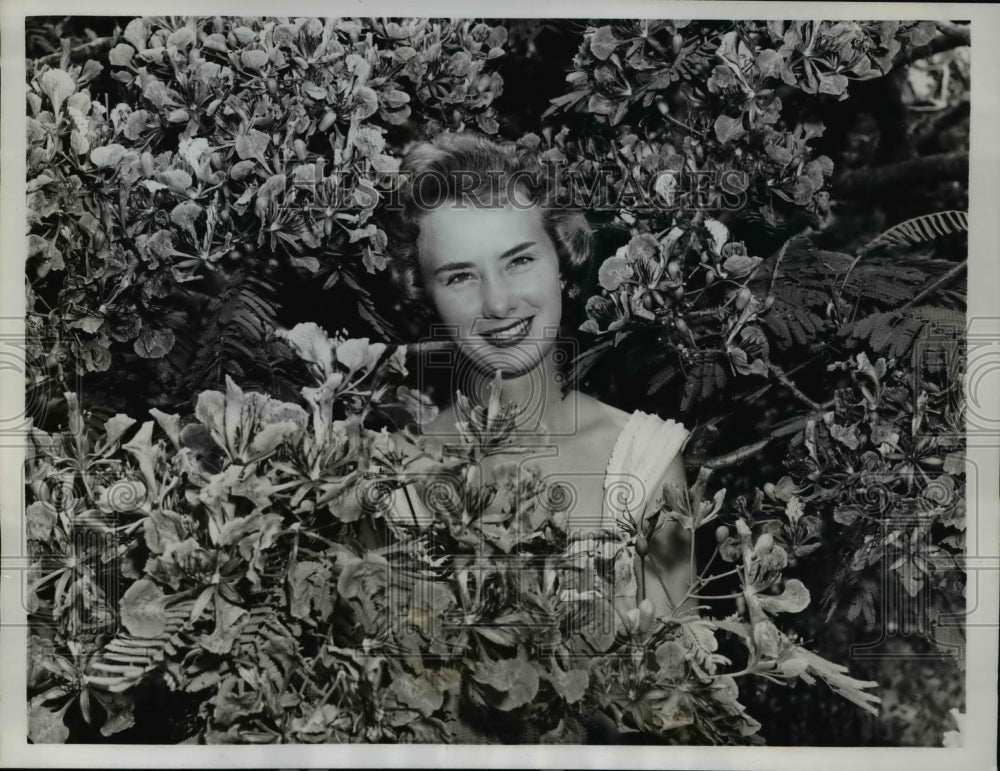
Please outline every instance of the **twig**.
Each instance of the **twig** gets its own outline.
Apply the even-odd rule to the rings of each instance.
[[[768,370],[787,388],[802,401],[814,410],[820,409],[821,405],[810,398],[806,395],[794,384],[783,370],[776,365],[768,363]]]
[[[98,38],[89,42],[70,49],[64,49],[57,52],[40,57],[34,60],[36,67],[42,65],[51,65],[60,63],[64,54],[68,54],[69,60],[82,59],[109,47],[114,39],[110,37]]]
[[[713,459],[697,460],[697,464],[714,470],[720,468],[735,465],[754,456],[771,442],[775,440],[797,432],[803,428],[809,420],[819,419],[825,411],[834,405],[834,400],[818,406],[817,411],[790,420],[777,426],[765,437],[731,452]],[[696,462],[692,458],[690,462]]]
[[[897,309],[900,310],[907,308],[921,301],[931,294],[939,288],[949,282],[956,276],[967,268],[967,259],[963,261],[951,269],[946,273]]]

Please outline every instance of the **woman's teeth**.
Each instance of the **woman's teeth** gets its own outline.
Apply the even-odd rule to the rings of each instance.
[[[490,340],[499,341],[514,339],[524,335],[528,330],[531,319],[524,319],[524,320],[510,328],[498,332],[484,333],[482,336]]]

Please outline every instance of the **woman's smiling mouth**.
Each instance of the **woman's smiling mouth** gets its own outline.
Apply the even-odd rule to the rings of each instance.
[[[481,337],[492,344],[497,345],[509,344],[520,341],[527,333],[530,327],[533,317],[530,317],[520,320],[508,326],[486,332],[480,332]]]

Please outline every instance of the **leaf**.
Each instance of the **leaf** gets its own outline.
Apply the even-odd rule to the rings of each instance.
[[[354,105],[351,113],[352,117],[361,120],[365,120],[375,114],[378,110],[378,97],[375,91],[371,88],[367,86],[361,86],[356,92],[354,98]]]
[[[149,33],[146,18],[139,17],[130,21],[123,33],[123,37],[138,51],[146,50]]]
[[[169,546],[178,544],[186,538],[189,533],[181,515],[166,509],[153,509],[143,522],[143,531],[145,543],[153,554],[164,554]]]
[[[787,581],[781,594],[776,596],[758,595],[759,600],[764,610],[773,613],[800,613],[810,604],[810,593],[801,581],[793,578]]]
[[[170,218],[172,222],[190,232],[193,238],[197,239],[194,224],[203,211],[202,207],[194,201],[184,201],[173,208],[170,214]]]
[[[734,118],[724,114],[720,114],[717,118],[714,124],[714,128],[718,141],[724,144],[740,137],[747,132],[743,126],[743,115]]]
[[[62,105],[68,97],[76,91],[77,87],[76,82],[70,74],[60,69],[50,69],[43,73],[39,79],[39,84],[43,92],[48,96],[53,108],[54,114],[58,115]]]
[[[193,182],[191,175],[187,172],[181,169],[170,168],[160,171],[157,175],[158,179],[163,182],[171,189],[179,193],[186,194],[191,187]]]
[[[612,27],[604,26],[597,29],[594,33],[589,36],[589,46],[591,51],[596,58],[602,61],[607,60],[617,47],[627,41],[621,41],[614,37]]]
[[[444,704],[444,692],[438,689],[434,684],[424,677],[415,677],[405,671],[394,676],[390,689],[403,704],[417,710],[425,716],[429,716]]]
[[[133,347],[136,353],[143,358],[152,359],[161,358],[172,350],[175,340],[174,333],[168,329],[155,329],[144,326],[138,337],[134,342]]]
[[[134,47],[124,43],[120,43],[111,50],[108,55],[109,63],[116,66],[126,66],[130,63],[136,52]]]
[[[580,701],[586,693],[590,683],[590,673],[584,669],[576,669],[565,671],[557,668],[552,673],[551,680],[560,696],[569,704],[574,704]]]
[[[91,151],[90,156],[91,161],[99,168],[115,168],[126,150],[121,144],[113,143],[108,145],[95,148]]]
[[[295,618],[310,622],[314,613],[317,620],[321,622],[326,621],[333,612],[335,596],[330,590],[332,575],[329,565],[314,561],[301,561],[295,563],[289,571],[288,580],[289,612]]]
[[[257,49],[252,50],[246,50],[241,52],[241,61],[244,67],[250,69],[259,71],[268,63],[268,56],[267,52]]]
[[[130,634],[142,638],[157,638],[166,630],[165,595],[158,585],[151,580],[143,578],[130,585],[120,600],[120,609],[121,621]]]
[[[237,135],[234,145],[237,154],[242,160],[257,159],[264,162],[264,153],[268,146],[270,139],[267,134],[255,129],[252,129],[245,134]]]
[[[201,635],[198,642],[209,652],[221,655],[228,654],[241,630],[240,620],[247,615],[247,611],[222,599],[217,593],[214,600],[216,615],[215,627],[211,635]]]
[[[499,703],[495,706],[504,711],[510,711],[531,702],[537,693],[539,685],[539,678],[537,672],[521,651],[516,658],[493,661],[488,660],[477,662],[471,676],[474,680],[489,686],[502,694]]]

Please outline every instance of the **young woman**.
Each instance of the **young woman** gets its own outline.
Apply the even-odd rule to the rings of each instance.
[[[405,181],[397,204],[397,224],[390,236],[391,275],[412,317],[423,320],[426,331],[452,339],[457,356],[450,366],[449,396],[457,390],[482,404],[500,372],[501,403],[515,403],[521,410],[515,442],[526,459],[538,465],[549,481],[563,484],[573,505],[569,512],[569,527],[638,527],[656,503],[665,482],[686,486],[681,450],[688,433],[680,424],[639,412],[630,415],[574,389],[563,389],[566,338],[562,334],[564,286],[590,259],[591,231],[581,213],[549,205],[548,178],[518,149],[472,134],[447,134],[412,148],[401,164]],[[687,571],[687,543],[675,522],[661,522],[643,561],[629,559],[623,569],[616,568],[616,605],[620,611],[635,607],[637,585],[663,614],[684,594]],[[455,408],[447,405],[423,431],[445,444],[457,436]],[[645,576],[636,576],[636,568],[645,564]],[[495,463],[511,461],[507,455],[495,458]]]

